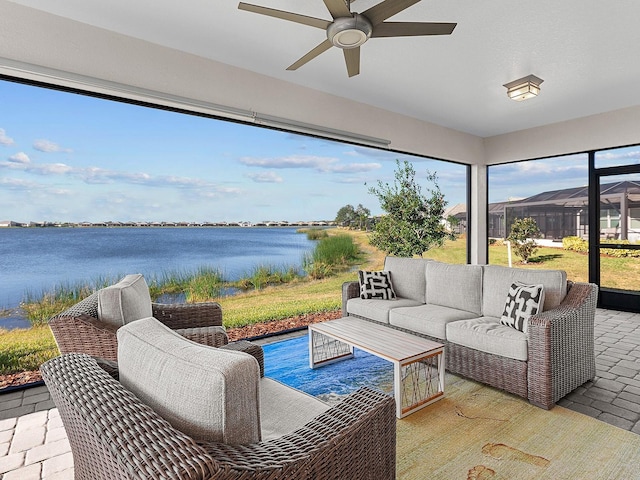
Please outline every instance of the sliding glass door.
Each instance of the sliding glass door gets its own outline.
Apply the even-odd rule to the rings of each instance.
[[[591,163],[591,199],[590,224],[596,227],[590,230],[590,281],[600,285],[600,307],[640,312],[640,161],[636,160],[639,148],[634,149],[618,149],[610,151],[593,153]],[[630,160],[637,163],[624,163]]]

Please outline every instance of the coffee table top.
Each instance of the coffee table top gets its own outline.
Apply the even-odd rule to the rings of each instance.
[[[391,327],[354,317],[345,317],[343,318],[309,325],[309,329],[336,339],[392,361],[403,362],[417,356],[421,356],[430,351],[434,351],[444,348],[442,344],[414,335],[397,330]]]

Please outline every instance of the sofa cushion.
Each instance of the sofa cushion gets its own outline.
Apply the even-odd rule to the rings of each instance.
[[[386,256],[383,270],[392,272],[392,278],[395,292],[398,297],[410,299],[421,303],[425,303],[425,291],[426,287],[425,270],[426,265],[431,260],[416,258],[406,258]]]
[[[386,324],[389,324],[389,311],[395,308],[421,305],[421,303],[414,300],[403,298],[397,298],[393,300],[365,299],[357,298],[352,298],[347,301],[347,314],[355,315]]]
[[[360,298],[365,299],[381,299],[386,300],[395,299],[396,295],[394,290],[391,276],[391,272],[383,271],[367,271],[359,270],[358,273],[360,289]]]
[[[537,314],[544,302],[544,298],[545,294],[543,285],[527,285],[520,282],[515,282],[510,287],[507,297],[504,310],[500,320],[501,324],[514,328],[527,334],[528,320],[530,316]]]
[[[484,267],[483,294],[483,315],[500,318],[504,310],[505,302],[510,286],[517,281],[531,285],[536,285],[540,284],[544,286],[545,295],[543,311],[557,307],[565,297],[567,292],[567,277],[566,272],[559,270],[543,270],[535,269],[513,268],[494,265],[488,265]]]
[[[499,318],[493,317],[482,317],[474,319],[458,321],[447,324],[446,329],[447,341],[491,354],[523,361],[528,361],[528,335],[508,326],[502,325]]]
[[[131,274],[126,276],[117,283],[111,286],[102,289],[98,291],[98,319],[114,325],[121,326],[133,321],[152,316],[152,309],[151,300],[148,287],[144,277],[140,274]]]
[[[145,318],[126,325],[117,330],[119,375],[120,382],[174,427],[197,441],[212,441],[233,444],[249,444],[260,441],[259,366],[254,357],[243,352],[224,350],[195,343],[181,336],[154,318]]]
[[[476,314],[462,310],[431,304],[417,306],[396,308],[389,312],[389,322],[391,325],[440,339],[446,339],[446,325],[450,322],[465,319],[476,318]]]
[[[302,427],[314,418],[329,409],[330,405],[312,396],[269,378],[261,378],[260,383],[260,406],[262,440],[266,441],[278,438]]]
[[[471,312],[478,316],[482,316],[482,290],[483,286],[482,267],[477,265],[451,264],[436,262],[428,262],[426,266],[426,303],[438,305]],[[502,300],[506,298],[506,293]]]

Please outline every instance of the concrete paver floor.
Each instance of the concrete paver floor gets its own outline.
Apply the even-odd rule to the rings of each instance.
[[[640,434],[640,314],[598,309],[595,320],[596,378],[580,387],[557,403],[563,407],[582,413],[623,429]],[[0,480],[73,480],[73,460],[61,420],[45,386],[41,386],[0,394]]]

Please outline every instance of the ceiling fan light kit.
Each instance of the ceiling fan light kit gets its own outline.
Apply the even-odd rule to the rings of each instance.
[[[287,70],[296,70],[333,46],[337,47],[343,50],[348,76],[351,77],[360,74],[360,47],[370,38],[422,36],[430,35],[451,35],[457,23],[407,22],[384,22],[389,18],[417,3],[422,0],[384,0],[361,13],[351,12],[350,7],[351,2],[343,0],[323,0],[333,20],[327,20],[242,2],[237,5],[239,9],[326,30],[326,39],[287,68]]]
[[[507,93],[508,97],[516,101],[521,101],[535,97],[540,93],[540,85],[543,81],[543,80],[534,75],[530,75],[503,85],[503,86],[507,88]]]
[[[353,17],[339,17],[332,22],[327,29],[327,37],[332,44],[337,47],[343,49],[355,48],[365,43],[370,38],[374,28],[367,18],[359,14],[354,14]]]

